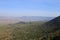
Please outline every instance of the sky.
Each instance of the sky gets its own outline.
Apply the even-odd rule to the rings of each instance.
[[[52,17],[59,16],[60,14],[60,0],[0,0],[0,16],[12,16],[16,17],[25,16],[43,16]]]

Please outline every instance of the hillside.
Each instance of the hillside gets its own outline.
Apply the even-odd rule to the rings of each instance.
[[[60,38],[60,25],[59,24],[60,24],[60,22],[58,22],[60,20],[60,16],[53,19],[47,22],[44,22],[44,21],[33,21],[33,22],[18,22],[19,23],[11,24],[11,25],[2,26],[0,25],[0,27],[1,29],[0,29],[0,34],[1,36],[0,36],[0,40],[54,40],[55,38],[57,38],[57,37]],[[2,30],[2,31],[1,31]],[[58,40],[58,39],[57,39]]]
[[[45,23],[43,22],[37,22],[25,23],[23,24],[19,23],[15,25],[13,25],[17,28],[15,30],[17,31],[14,32],[14,36],[12,37],[15,37],[14,40],[16,39],[17,40],[53,40],[54,38],[55,37],[60,35],[60,24],[59,26],[60,22],[57,22],[60,20],[60,16],[58,17],[57,17]],[[20,26],[20,24],[21,24],[21,25]],[[20,35],[20,36],[19,37],[19,35]]]
[[[45,23],[42,27],[43,31],[47,33],[45,34],[49,34],[47,35],[50,36],[53,40],[53,37],[58,38],[55,36],[59,36],[59,40],[60,40],[60,16],[57,17]],[[57,38],[56,40],[58,40]]]

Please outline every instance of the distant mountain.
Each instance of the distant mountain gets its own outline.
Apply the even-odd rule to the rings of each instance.
[[[20,21],[20,19],[13,17],[0,17],[0,24],[4,25],[5,24],[12,24]]]
[[[9,24],[19,22],[23,22],[36,21],[48,21],[54,18],[55,17],[46,17],[34,16],[29,16],[17,17],[4,17],[0,16],[0,24]]]
[[[25,21],[48,21],[54,18],[55,17],[47,17],[35,16],[22,16],[24,17],[19,17]]]

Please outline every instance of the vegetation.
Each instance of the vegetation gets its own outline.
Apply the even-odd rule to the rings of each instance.
[[[57,36],[60,36],[60,26],[56,26],[56,24],[53,24],[53,23],[55,23],[56,21],[55,22],[54,21],[50,21],[46,23],[44,22],[37,21],[37,22],[20,22],[15,24],[5,25],[4,26],[1,25],[0,27],[0,40],[54,40],[54,38],[56,38]],[[57,24],[58,24],[58,21]],[[55,20],[55,19],[54,19]],[[52,25],[51,25],[52,24]]]

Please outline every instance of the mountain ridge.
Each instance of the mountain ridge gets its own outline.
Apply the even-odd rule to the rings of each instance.
[[[34,16],[26,17],[28,16],[20,17],[4,17],[0,16],[0,23],[4,24],[8,24],[15,23],[23,21],[24,22],[36,21],[47,21],[53,19],[53,17],[46,17]]]

